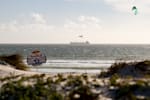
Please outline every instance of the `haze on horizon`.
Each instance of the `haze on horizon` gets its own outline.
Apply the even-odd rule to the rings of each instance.
[[[149,29],[150,23],[150,1],[148,0],[90,0],[0,0],[0,43],[38,43],[42,44],[47,43],[68,43],[71,41],[82,41],[87,40],[91,43],[106,44],[115,44],[113,43],[122,44],[150,44],[150,27]],[[132,11],[133,5],[137,7],[138,12],[136,16]],[[79,38],[80,35],[83,35],[83,38]]]

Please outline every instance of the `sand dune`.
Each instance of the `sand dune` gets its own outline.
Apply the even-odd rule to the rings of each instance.
[[[13,75],[27,75],[40,74],[39,72],[26,71],[20,70],[15,69],[9,65],[0,65],[0,77],[3,77]]]

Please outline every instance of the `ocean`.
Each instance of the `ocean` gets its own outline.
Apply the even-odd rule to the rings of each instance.
[[[24,59],[24,61],[27,65],[26,60],[27,56],[34,50],[39,50],[44,54],[45,54],[47,58],[47,62],[46,63],[39,66],[28,66],[31,67],[31,71],[36,71],[50,73],[56,73],[73,72],[98,73],[102,70],[104,70],[108,68],[114,63],[118,61],[128,61],[126,62],[134,61],[145,60],[150,59],[150,45],[131,45],[111,44],[100,44],[80,45],[60,44],[0,44],[0,55],[8,55],[18,53],[22,55]]]

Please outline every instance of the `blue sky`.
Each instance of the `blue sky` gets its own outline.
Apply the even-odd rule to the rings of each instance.
[[[122,44],[139,44],[137,43],[144,44],[150,44],[150,27],[149,29],[150,23],[150,1],[148,0],[89,0],[0,0],[0,32],[1,36],[0,39],[0,43],[68,43],[71,41],[85,41],[87,40],[92,43],[97,43],[108,44],[108,43],[115,44],[113,43]],[[135,16],[131,9],[135,5],[138,9],[138,14]],[[83,35],[83,38],[79,38],[78,35]]]

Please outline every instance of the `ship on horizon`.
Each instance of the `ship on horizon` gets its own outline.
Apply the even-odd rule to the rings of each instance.
[[[70,42],[70,45],[90,45],[90,42],[88,41],[84,41],[86,42]]]
[[[78,35],[78,39],[77,37],[78,41],[79,42],[70,42],[70,45],[89,45],[90,44],[89,41],[85,40],[85,37],[82,35]]]

